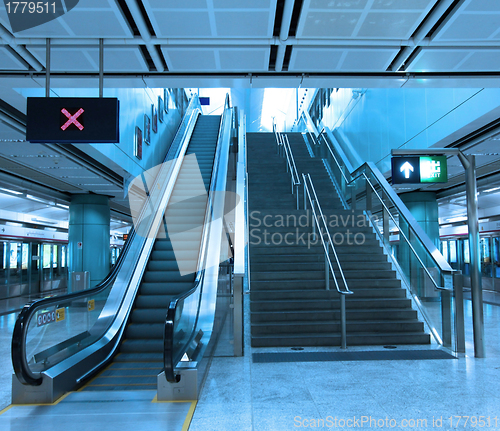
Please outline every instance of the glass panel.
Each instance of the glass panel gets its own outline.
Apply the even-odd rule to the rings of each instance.
[[[16,243],[11,243],[10,246],[10,267],[11,269],[15,269],[18,268],[18,244]]]
[[[58,267],[58,261],[57,263],[58,255],[58,250],[59,246],[57,245],[53,245],[52,262],[53,269]]]
[[[66,260],[67,246],[62,246],[61,257],[61,267],[64,268],[66,267]]]
[[[49,244],[43,244],[43,269],[50,268],[51,256],[51,245]]]
[[[29,244],[23,243],[22,246],[22,268],[23,270],[27,270],[28,269],[29,259]]]
[[[470,258],[469,241],[470,240],[466,239],[464,240],[463,241],[463,247],[464,261],[463,274],[465,275],[469,275],[470,271],[469,272],[470,262]]]
[[[8,282],[8,267],[7,263],[8,263],[7,259],[8,253],[8,243],[4,242],[0,244],[0,260],[1,264],[0,273],[0,298],[6,298],[8,294],[8,288],[7,290]]]
[[[93,343],[102,334],[102,328],[94,335],[90,334],[92,328],[96,323],[103,309],[112,284],[105,291],[97,295],[85,297],[59,303],[58,307],[52,307],[38,310],[28,324],[26,343],[26,358],[30,368],[34,372],[40,372]]]
[[[492,272],[490,242],[490,238],[480,238],[481,260],[481,272],[483,277],[492,277]]]
[[[443,255],[448,261],[449,262],[450,260],[448,254],[448,241],[442,241],[441,246],[441,250]]]
[[[456,263],[457,261],[457,248],[456,241],[452,240],[453,241],[449,241],[449,262],[452,263]]]
[[[500,278],[500,239],[499,237],[495,237],[494,239],[493,237],[493,254],[494,270],[494,274],[495,278]]]

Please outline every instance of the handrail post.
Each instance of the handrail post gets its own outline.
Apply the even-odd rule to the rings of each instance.
[[[370,184],[367,181],[366,184],[366,210],[368,211],[372,211],[372,192]]]
[[[441,290],[441,297],[442,331],[442,339],[444,347],[452,347],[452,335],[451,331],[452,327],[451,322],[451,292],[448,290]]]
[[[455,310],[455,323],[456,345],[456,353],[466,353],[465,344],[464,314],[463,286],[463,277],[461,271],[456,271],[453,275],[453,285],[455,301],[454,300]]]
[[[330,290],[330,272],[328,256],[329,256],[329,242],[327,238],[326,243],[325,263],[325,282],[326,290]]]
[[[345,296],[344,294],[340,294],[340,301],[341,323],[341,348],[346,350],[347,346],[346,323],[346,311]]]
[[[307,203],[306,188],[306,184],[304,179],[303,178],[304,184],[304,210],[307,210]]]
[[[312,240],[315,241],[316,239],[316,229],[314,217],[314,201],[311,197],[311,215],[312,233]]]
[[[297,210],[301,209],[300,208],[299,201],[299,185],[301,184],[296,184],[295,187],[296,196]]]
[[[383,236],[387,244],[389,243],[390,236],[389,227],[389,217],[387,209],[384,207],[382,208],[383,228]],[[381,197],[384,201],[385,194],[382,190],[381,195]]]
[[[347,183],[344,181],[342,181],[342,174],[340,178],[341,186],[341,190],[344,197],[346,197],[346,189]],[[340,168],[341,168],[341,172],[345,177],[345,166],[341,165]]]

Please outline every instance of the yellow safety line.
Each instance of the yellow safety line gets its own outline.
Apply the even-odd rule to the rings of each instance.
[[[152,401],[152,403],[189,403],[191,404],[182,428],[182,431],[187,431],[192,420],[196,406],[197,406],[197,400],[180,400],[162,401],[158,401],[157,396],[156,394]]]
[[[188,431],[190,424],[192,420],[197,403],[197,401],[192,401],[187,415],[182,428],[182,431]]]
[[[0,411],[0,415],[1,415],[9,410],[13,407],[13,405],[9,405],[9,406]]]
[[[1,415],[13,407],[36,406],[54,406],[58,404],[73,392],[68,392],[52,403],[48,403],[30,404],[12,404],[9,406],[0,411],[0,415]]]

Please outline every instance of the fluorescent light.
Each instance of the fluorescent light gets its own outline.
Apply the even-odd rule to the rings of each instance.
[[[26,195],[27,198],[34,201],[50,205],[55,205],[55,202],[53,202],[40,198],[34,196],[27,194],[29,195]]]
[[[17,195],[21,195],[24,193],[16,191],[8,189],[2,188],[0,188],[0,190],[11,194]]]
[[[69,209],[69,206],[67,205],[65,205],[57,203],[56,206],[59,207],[66,209]]]
[[[500,187],[496,187],[491,189],[485,190],[484,189],[483,193],[486,193],[498,190],[500,190]]]
[[[449,218],[447,221],[450,223],[459,222],[467,220],[467,217],[465,216],[458,216],[460,217]]]
[[[452,224],[443,224],[445,225],[441,225],[440,228],[445,228],[452,227]]]

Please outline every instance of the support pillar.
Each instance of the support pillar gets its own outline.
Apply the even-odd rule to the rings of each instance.
[[[90,271],[90,288],[94,287],[106,277],[110,269],[110,216],[109,197],[100,195],[88,194],[84,195],[72,195],[69,212],[69,242],[68,246],[69,258],[69,268],[70,274],[74,271],[81,272]],[[68,291],[72,291],[71,284]]]

